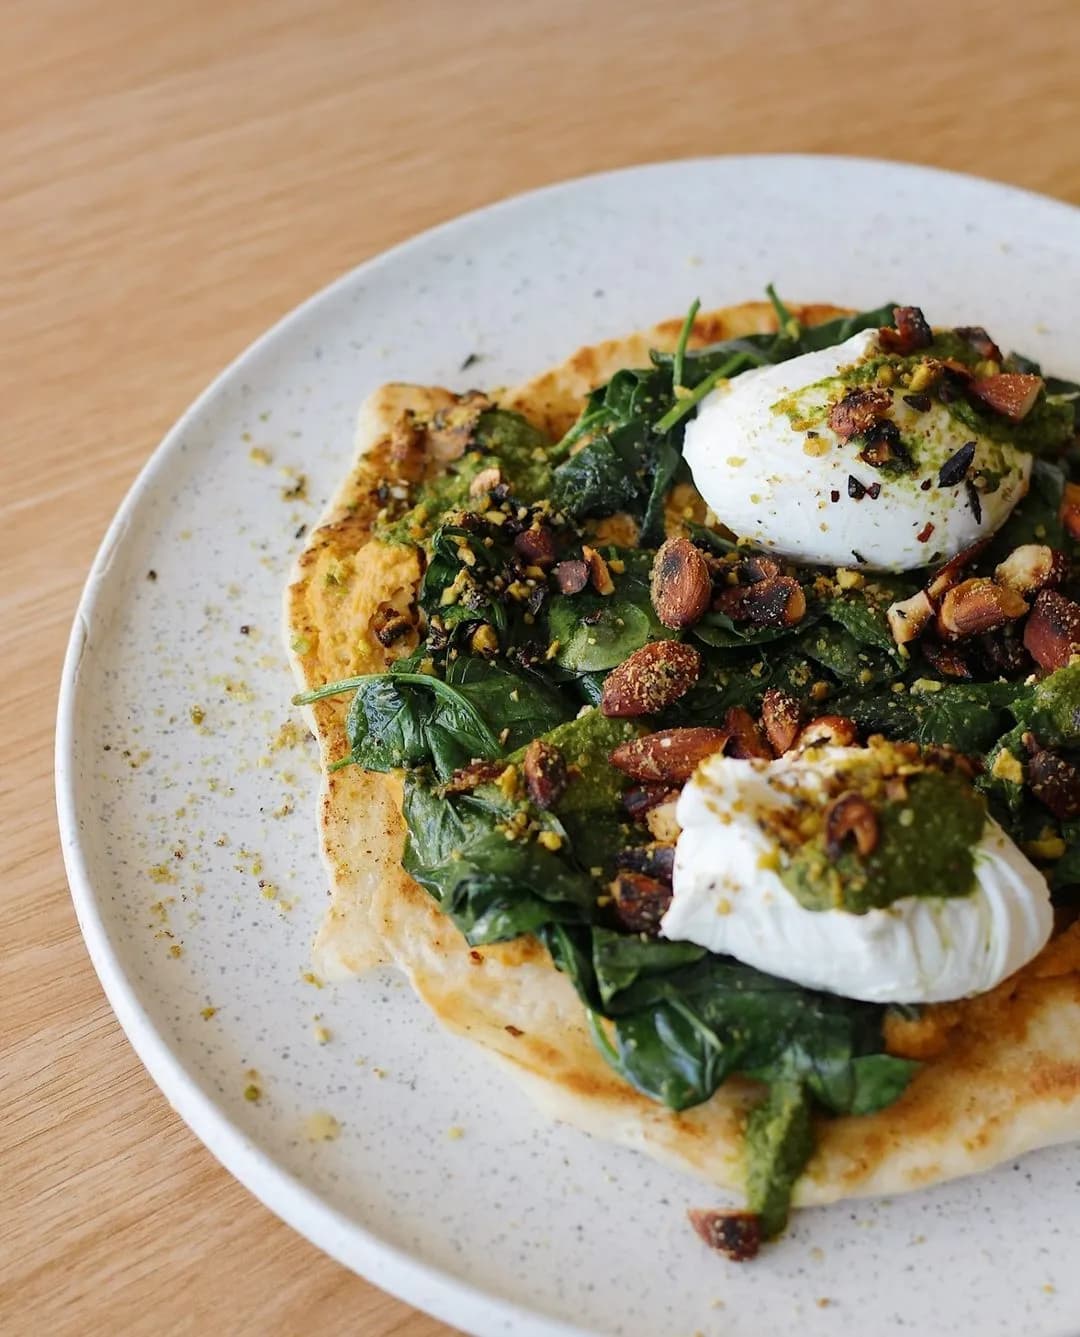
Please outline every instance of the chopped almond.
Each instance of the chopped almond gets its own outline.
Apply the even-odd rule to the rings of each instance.
[[[1021,422],[1032,409],[1044,384],[1043,379],[1035,375],[1016,373],[1001,373],[972,381],[968,384],[968,394],[996,413],[1013,423]]]

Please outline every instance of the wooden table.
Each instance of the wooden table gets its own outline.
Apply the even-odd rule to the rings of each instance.
[[[133,1055],[106,1004],[79,939],[57,847],[50,768],[56,680],[75,599],[106,522],[161,434],[214,373],[281,313],[343,270],[423,227],[511,192],[606,167],[681,155],[799,149],[911,159],[987,175],[1080,202],[1080,8],[1071,0],[994,7],[922,0],[895,7],[849,0],[687,0],[675,5],[646,0],[413,0],[187,0],[183,5],[120,0],[10,0],[4,8],[3,120],[0,124],[0,361],[4,478],[0,550],[3,644],[0,956],[4,1130],[0,1155],[0,1330],[9,1333],[345,1333],[418,1337],[450,1331],[349,1275],[272,1217],[220,1168],[170,1110]]]

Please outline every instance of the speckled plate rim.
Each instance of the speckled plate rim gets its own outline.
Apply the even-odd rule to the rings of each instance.
[[[185,431],[215,404],[228,385],[289,329],[335,301],[340,293],[382,268],[493,217],[512,215],[537,200],[572,193],[585,182],[597,183],[676,163],[689,169],[722,161],[732,169],[769,162],[781,173],[787,166],[840,163],[984,186],[1072,215],[1076,212],[1071,204],[1000,182],[916,164],[843,155],[769,154],[698,157],[641,164],[565,180],[503,199],[440,223],[352,268],[285,314],[245,349],[202,392],[166,434],[135,479],[106,532],[78,602],[61,673],[54,754],[56,804],[63,857],[78,923],[101,986],[132,1047],[169,1103],[216,1159],[267,1208],[327,1254],[388,1292],[449,1323],[475,1332],[512,1334],[516,1337],[590,1337],[590,1332],[495,1297],[411,1256],[335,1209],[250,1141],[185,1065],[139,1000],[137,986],[127,977],[108,933],[79,837],[73,760],[76,697],[82,653],[106,588],[113,556],[141,503],[154,491]]]

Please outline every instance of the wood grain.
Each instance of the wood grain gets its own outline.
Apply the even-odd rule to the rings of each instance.
[[[682,0],[550,0],[541,6],[495,0],[260,0],[191,0],[175,6],[126,0],[10,0],[4,8],[4,69],[0,135],[0,397],[4,418],[0,604],[5,690],[0,701],[0,999],[4,1126],[0,1157],[0,1331],[15,1333],[355,1333],[425,1337],[450,1331],[343,1271],[274,1219],[223,1172],[167,1107],[120,1034],[92,973],[70,907],[56,841],[50,776],[55,689],[66,631],[85,571],[113,509],[163,431],[215,372],[279,314],[344,269],[425,226],[511,192],[608,166],[699,153],[796,150],[842,152],[916,160],[990,176],[1080,202],[1080,86],[1075,58],[1080,12],[1073,0],[1031,0],[1021,7],[916,0],[899,7],[845,0]]]

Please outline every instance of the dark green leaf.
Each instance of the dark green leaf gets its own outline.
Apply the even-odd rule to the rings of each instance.
[[[896,675],[896,665],[892,657],[868,646],[842,627],[824,620],[799,640],[799,647],[806,655],[845,683],[854,684],[864,687],[884,681]]]
[[[682,462],[681,452],[671,440],[664,438],[657,444],[650,489],[642,518],[639,539],[643,547],[657,547],[663,542],[666,500]]]
[[[854,1092],[845,1110],[852,1115],[870,1114],[890,1105],[902,1095],[911,1079],[920,1067],[919,1063],[885,1054],[867,1054],[853,1060]]]
[[[713,611],[706,614],[692,629],[692,634],[704,644],[718,648],[739,648],[767,644],[786,638],[798,637],[817,620],[817,615],[809,612],[800,623],[793,627],[756,627],[749,623],[735,623],[732,618],[721,612]]]
[[[619,1071],[639,1090],[679,1110],[707,1099],[731,1072],[742,1071],[771,1078],[785,1071],[800,1076],[818,1098],[838,1110],[847,1110],[859,1091],[851,1066],[852,1059],[880,1048],[880,1008],[813,992],[712,954],[697,963],[658,974],[648,981],[648,1004],[614,1018],[609,1038],[609,1051]]]
[[[571,516],[581,518],[593,515],[607,515],[623,509],[632,510],[637,504],[641,491],[639,479],[627,470],[622,459],[607,436],[600,436],[589,442],[579,451],[556,468],[552,492],[552,502],[557,509]]]
[[[577,674],[612,669],[649,640],[670,638],[672,633],[658,621],[649,594],[649,574],[653,555],[647,551],[604,549],[605,556],[624,562],[623,573],[611,572],[615,590],[612,595],[599,596],[590,589],[573,596],[556,596],[549,605],[548,617],[550,637],[560,645],[554,659],[560,668]]]
[[[454,798],[437,795],[419,776],[411,775],[406,778],[404,811],[408,832],[403,864],[412,877],[432,894],[472,945],[506,940],[535,931],[552,922],[583,923],[589,918],[597,894],[594,881],[559,852],[547,849],[534,839],[508,839],[505,825],[515,809],[492,787]]]
[[[368,770],[384,770],[431,765],[441,780],[474,759],[491,759],[565,720],[573,708],[539,677],[519,673],[483,659],[463,657],[450,662],[445,679],[395,668],[385,674],[371,675],[332,686],[338,690],[356,689],[346,717],[346,732],[354,761]]]
[[[648,987],[631,990],[631,986],[644,983],[679,966],[692,964],[704,958],[707,950],[691,943],[653,939],[597,927],[592,932],[593,966],[600,997],[605,1008],[611,1010],[618,995],[617,1011],[622,1011],[641,1006],[650,1001]]]
[[[887,619],[887,608],[891,603],[910,597],[920,586],[920,582],[907,577],[888,576],[875,573],[864,588],[839,595],[825,605],[825,614],[861,643],[896,655],[896,646]]]
[[[851,717],[864,733],[881,733],[892,739],[913,741],[922,744],[946,744],[968,753],[983,754],[1008,726],[1008,707],[1022,690],[1020,684],[994,683],[946,684],[935,692],[879,692],[867,696],[841,695],[830,704],[833,712]]]
[[[446,682],[459,693],[499,732],[501,749],[512,751],[567,720],[575,713],[574,706],[538,673],[515,670],[501,662],[463,655],[446,666]]]
[[[1051,888],[1056,891],[1080,886],[1080,821],[1075,819],[1062,824],[1061,834],[1066,844],[1066,851],[1063,857],[1053,864],[1050,879]]]

